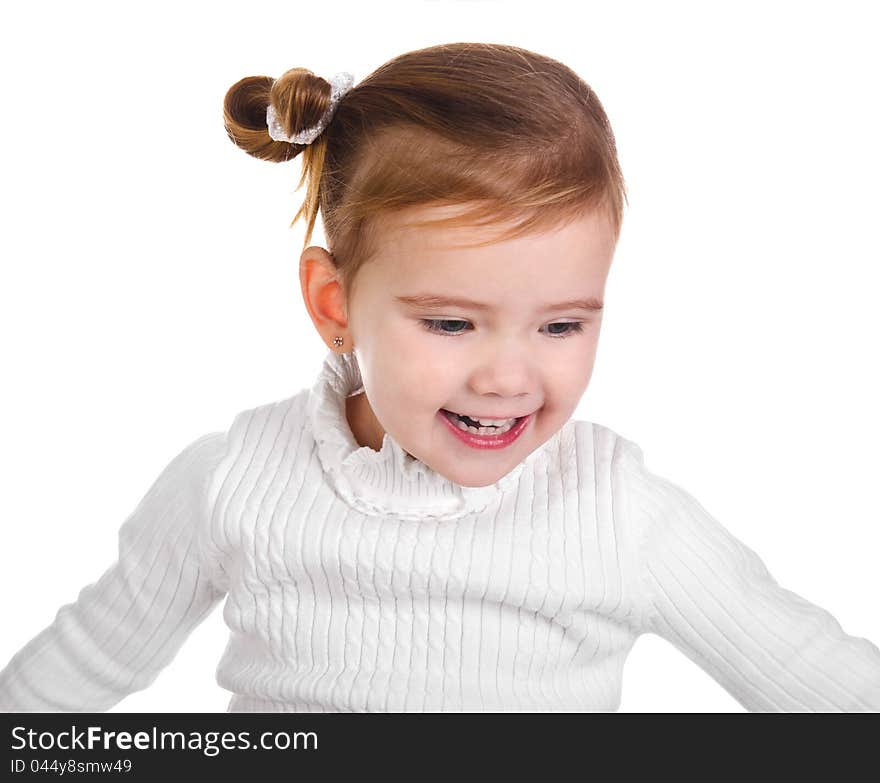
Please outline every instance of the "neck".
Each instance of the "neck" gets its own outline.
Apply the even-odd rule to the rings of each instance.
[[[381,425],[376,418],[368,401],[366,394],[364,392],[347,397],[345,402],[346,410],[346,417],[350,428],[359,446],[367,446],[376,451],[380,451],[385,432]]]

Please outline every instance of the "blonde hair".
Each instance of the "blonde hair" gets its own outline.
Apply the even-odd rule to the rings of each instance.
[[[288,135],[316,125],[329,105],[331,83],[304,68],[292,68],[277,79],[251,75],[230,87],[224,99],[224,121],[230,140],[250,154],[265,161],[282,162],[303,154],[302,174],[297,190],[307,181],[305,198],[291,225],[304,215],[308,225],[304,247],[309,244],[318,210],[322,216],[326,240],[348,300],[357,271],[376,251],[377,226],[383,216],[420,206],[463,206],[448,218],[421,221],[416,225],[483,226],[514,224],[506,239],[557,226],[590,209],[605,209],[617,240],[621,227],[626,191],[611,126],[596,93],[573,71],[556,60],[519,47],[484,43],[449,43],[412,51],[386,62],[343,95],[325,131],[308,146],[275,141],[269,135],[265,115],[270,101]]]

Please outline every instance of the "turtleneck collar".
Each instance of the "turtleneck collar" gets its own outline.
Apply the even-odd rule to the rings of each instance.
[[[318,377],[310,392],[308,403],[308,420],[317,444],[318,456],[330,483],[348,504],[367,514],[394,516],[409,519],[446,519],[483,511],[506,489],[515,483],[526,464],[534,460],[547,444],[533,452],[510,472],[493,484],[483,487],[465,487],[446,478],[407,452],[386,432],[379,451],[358,444],[346,418],[346,398],[364,390],[355,354],[328,352]]]

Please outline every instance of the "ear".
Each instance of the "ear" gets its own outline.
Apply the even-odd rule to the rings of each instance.
[[[345,294],[331,254],[319,246],[309,246],[303,250],[300,261],[300,279],[303,297],[310,316],[317,330],[326,344],[334,350],[340,350],[333,342],[335,337],[342,337],[349,351],[351,346],[345,302]]]

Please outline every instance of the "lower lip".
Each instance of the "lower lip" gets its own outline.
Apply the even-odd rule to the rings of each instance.
[[[509,430],[501,435],[489,436],[478,435],[458,428],[446,415],[442,410],[437,413],[457,438],[472,448],[485,449],[498,449],[506,447],[515,441],[522,433],[534,414],[528,415],[522,418]]]

